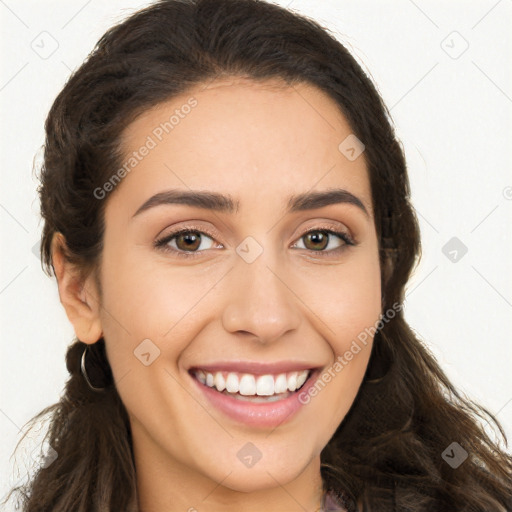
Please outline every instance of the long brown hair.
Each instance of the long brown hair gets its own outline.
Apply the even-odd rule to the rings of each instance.
[[[102,248],[106,199],[99,200],[94,193],[123,165],[119,142],[124,128],[141,113],[184,92],[191,87],[224,76],[244,76],[259,81],[278,79],[291,86],[304,82],[316,86],[334,100],[365,147],[379,247],[383,311],[404,301],[404,287],[420,255],[419,227],[412,207],[405,160],[388,112],[372,82],[341,43],[315,21],[261,0],[162,0],[138,12],[105,33],[82,66],[74,72],[54,102],[45,124],[46,136],[39,194],[44,225],[40,255],[46,274],[52,275],[51,245],[54,234],[63,233],[66,256],[85,276],[97,268]],[[512,505],[512,457],[481,427],[484,421],[494,425],[507,446],[505,434],[496,419],[485,409],[460,395],[399,311],[376,332],[367,371],[355,402],[321,454],[321,471],[325,489],[345,495],[352,511],[359,499],[370,512],[404,511],[499,512]],[[16,486],[25,512],[137,511],[136,481],[129,419],[114,384],[103,394],[91,391],[80,372],[80,360],[85,344],[76,339],[68,348],[66,362],[70,377],[61,400],[40,412],[31,423],[50,412],[51,420],[46,440],[58,456],[52,463],[39,469],[25,486]],[[441,454],[455,442],[469,457],[456,469]],[[103,338],[89,348],[92,356],[107,374],[109,370]]]

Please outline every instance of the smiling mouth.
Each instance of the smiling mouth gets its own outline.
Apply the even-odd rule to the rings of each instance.
[[[314,369],[286,372],[275,374],[258,375],[247,373],[230,372],[222,371],[210,372],[200,369],[192,369],[189,372],[193,378],[203,385],[213,390],[241,401],[257,403],[266,403],[273,402],[285,399],[299,391],[310,377]]]

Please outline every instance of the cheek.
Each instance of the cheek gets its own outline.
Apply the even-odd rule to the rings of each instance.
[[[379,262],[376,251],[356,252],[353,257],[347,258],[346,262],[325,269],[314,269],[315,275],[307,275],[302,278],[303,296],[308,297],[307,304],[319,319],[316,325],[318,329],[329,342],[333,351],[338,354],[346,351],[354,339],[378,322],[381,312],[381,279]]]
[[[378,320],[381,310],[381,287],[380,268],[377,260],[370,260],[368,264],[354,265],[347,274],[343,276],[344,282],[340,284],[340,294],[338,298],[337,309],[338,326],[341,332],[346,333],[351,339],[355,338],[365,329],[375,324]],[[342,338],[346,339],[345,334]]]
[[[160,367],[164,360],[171,365],[168,370],[175,371],[180,355],[202,327],[202,321],[205,317],[205,306],[212,311],[214,307],[206,295],[218,279],[215,275],[198,272],[196,267],[178,267],[161,261],[157,263],[144,253],[132,250],[131,257],[127,256],[128,252],[117,251],[104,258],[104,264],[102,269],[104,286],[102,317],[103,333],[106,341],[108,355],[114,376],[118,381],[130,372],[130,381],[144,382],[151,373],[141,360],[142,354],[149,353],[152,371]]]
[[[302,397],[304,404],[309,404],[312,421],[311,428],[314,428],[314,419],[321,418],[327,437],[324,442],[332,435],[349,410],[357,394],[369,361],[375,329],[381,314],[380,266],[377,257],[361,254],[361,258],[350,262],[345,266],[339,266],[330,278],[322,281],[322,285],[315,295],[315,302],[312,308],[320,318],[316,325],[332,351],[331,362],[322,372],[313,388]]]

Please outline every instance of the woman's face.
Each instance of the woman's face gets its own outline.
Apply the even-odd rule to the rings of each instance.
[[[250,492],[283,486],[298,494],[303,483],[319,474],[320,454],[353,403],[368,363],[372,338],[355,350],[353,340],[378,321],[381,310],[380,271],[369,180],[362,149],[351,137],[352,130],[330,97],[308,84],[292,87],[238,80],[198,87],[142,115],[126,129],[123,145],[127,172],[107,200],[100,277],[103,293],[97,313],[118,391],[129,414],[139,478],[169,482],[170,477],[212,490],[221,482],[222,489]],[[307,369],[316,369],[302,389],[283,400],[283,390]],[[221,389],[226,386],[241,398],[260,393],[262,403],[241,400],[209,386],[212,382]],[[205,385],[191,373],[194,369],[210,370]],[[183,228],[192,233],[170,236]],[[146,203],[157,194],[165,194],[157,201]],[[329,196],[323,195],[333,190],[346,192]],[[312,388],[318,378],[323,384]]]

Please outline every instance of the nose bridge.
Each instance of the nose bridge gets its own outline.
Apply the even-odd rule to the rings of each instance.
[[[285,266],[279,263],[278,251],[270,248],[263,248],[260,244],[256,245],[255,240],[244,240],[237,249],[238,256],[233,270],[230,274],[230,293],[223,315],[224,327],[230,332],[244,331],[254,335],[260,342],[265,343],[280,339],[286,332],[297,328],[300,322],[300,313],[294,295],[287,285]]]

